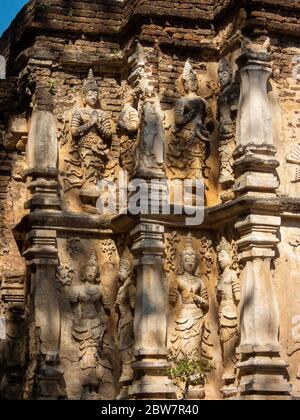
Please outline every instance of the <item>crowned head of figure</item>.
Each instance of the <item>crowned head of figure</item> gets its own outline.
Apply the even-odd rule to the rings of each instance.
[[[198,94],[199,86],[197,75],[192,66],[189,60],[187,60],[185,64],[182,76],[182,80],[184,88],[186,93],[193,93]]]
[[[99,88],[93,74],[93,70],[91,69],[90,68],[87,79],[84,82],[82,91],[83,93],[85,103],[92,108],[96,108],[98,104],[99,97],[98,94]]]
[[[230,243],[223,237],[222,238],[217,248],[218,256],[218,262],[221,269],[221,270],[225,270],[226,268],[231,266],[233,263],[232,252],[232,248]]]
[[[232,72],[231,71],[228,60],[224,57],[220,60],[218,71],[219,80],[222,87],[224,88],[230,84],[232,76]]]
[[[180,258],[183,272],[185,272],[191,275],[195,275],[197,270],[199,261],[197,253],[193,245],[193,242],[192,235],[189,233],[187,238],[186,239],[185,245],[183,249],[180,254]]]
[[[99,283],[100,277],[100,273],[97,254],[96,251],[92,251],[91,253],[88,261],[83,268],[83,281],[93,284]]]

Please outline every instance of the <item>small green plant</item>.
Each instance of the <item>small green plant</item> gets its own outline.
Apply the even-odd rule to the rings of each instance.
[[[73,17],[74,15],[74,10],[71,6],[71,8],[69,8],[68,15],[69,17]]]
[[[119,48],[113,48],[112,50],[112,54],[117,54],[121,52],[121,49]]]
[[[186,355],[178,361],[171,359],[171,367],[169,370],[169,374],[176,384],[180,387],[182,391],[183,399],[187,399],[189,391],[190,386],[204,385],[207,374],[214,370],[214,368],[207,359],[201,358],[197,360],[191,359]]]
[[[56,84],[55,80],[49,80],[49,92],[53,95],[55,95],[56,91]]]

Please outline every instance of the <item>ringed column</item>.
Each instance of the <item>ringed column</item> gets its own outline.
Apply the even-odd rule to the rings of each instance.
[[[53,112],[52,97],[49,93],[47,87],[37,86],[34,98],[34,105],[27,147],[27,162],[28,166],[27,177],[29,181],[28,188],[32,196],[25,205],[34,218],[35,214],[41,221],[37,227],[29,226],[25,241],[25,250],[23,254],[30,269],[30,321],[29,319],[31,341],[33,342],[33,335],[38,346],[34,351],[38,357],[35,381],[38,385],[34,397],[38,399],[55,399],[62,398],[64,394],[61,388],[62,372],[58,369],[60,346],[60,314],[56,284],[56,269],[59,264],[57,244],[57,235],[56,230],[50,229],[46,222],[53,212],[61,211],[61,202],[59,194],[58,171],[58,150],[56,124]]]
[[[274,284],[275,273],[272,269],[272,263],[276,257],[281,219],[278,215],[279,205],[276,195],[276,189],[280,186],[276,170],[279,164],[275,157],[276,149],[273,143],[273,134],[272,113],[268,95],[269,79],[272,73],[270,55],[267,51],[255,52],[247,51],[240,56],[237,61],[239,68],[241,87],[238,121],[238,131],[237,136],[239,144],[235,152],[235,162],[234,167],[236,176],[235,191],[237,197],[244,197],[249,207],[249,212],[235,226],[240,235],[238,243],[239,259],[243,266],[241,277],[242,292],[241,299],[241,341],[238,351],[241,357],[238,367],[238,394],[240,399],[275,399],[290,398],[290,388],[287,377],[287,365],[280,355],[281,349],[279,342],[279,309]]]
[[[135,374],[135,378],[130,393],[134,399],[169,399],[176,398],[175,387],[168,377],[169,364],[167,358],[167,307],[168,285],[166,277],[163,272],[164,236],[164,228],[162,224],[145,221],[141,221],[132,232],[133,243],[132,252],[135,258],[135,263],[137,270],[137,300],[134,325],[135,339],[135,353],[136,361],[133,366]]]

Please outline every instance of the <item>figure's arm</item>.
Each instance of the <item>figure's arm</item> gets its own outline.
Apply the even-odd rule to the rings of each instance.
[[[101,293],[101,300],[104,310],[110,314],[111,308],[111,303],[106,291],[103,287]]]
[[[222,285],[221,278],[220,276],[216,289],[216,298],[218,302],[219,304],[222,298]]]
[[[78,303],[79,297],[79,293],[77,289],[77,288],[72,287],[74,288],[72,288],[70,289],[69,296],[69,300],[70,302],[76,304],[74,303]]]
[[[212,110],[210,106],[207,101],[203,101],[205,102],[205,109],[206,115],[205,119],[204,124],[209,133],[212,133],[214,129],[215,124]]]
[[[232,288],[234,296],[235,299],[238,304],[240,301],[241,296],[240,295],[240,287],[239,280],[236,274],[235,273],[232,283]]]
[[[170,283],[169,292],[169,303],[173,306],[175,306],[177,302],[178,298],[178,296],[179,288],[177,282],[172,282]]]
[[[69,294],[69,301],[74,311],[75,317],[75,322],[80,319],[81,315],[81,309],[79,303],[79,291],[77,287],[74,287],[70,289]]]
[[[195,303],[204,310],[206,311],[207,310],[209,306],[208,293],[207,289],[203,281],[201,279],[199,282],[199,291],[196,295],[195,293],[194,299]]]
[[[185,104],[183,100],[179,100],[176,105],[175,112],[175,122],[177,126],[183,126],[193,119],[194,115],[192,111],[185,113]]]
[[[136,306],[136,287],[135,287],[132,285],[130,285],[129,290],[129,294],[130,306],[133,312],[135,310]]]
[[[112,129],[111,122],[107,115],[103,112],[101,114],[101,118],[99,118],[98,130],[99,130],[101,137],[103,137],[104,140],[110,140],[112,137]]]

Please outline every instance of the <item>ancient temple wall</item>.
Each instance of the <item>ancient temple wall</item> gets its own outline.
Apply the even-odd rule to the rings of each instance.
[[[209,362],[213,368],[200,383],[192,385],[187,398],[204,399],[285,397],[300,396],[300,302],[298,273],[300,261],[299,200],[300,172],[299,1],[259,0],[245,2],[204,0],[162,2],[151,0],[103,1],[75,1],[71,8],[62,0],[29,2],[0,41],[0,53],[7,59],[7,79],[0,82],[0,316],[6,337],[0,356],[1,399],[59,399],[172,398],[182,395],[170,377],[170,367],[185,354]],[[187,227],[183,215],[132,216],[111,214],[102,218],[95,207],[99,192],[83,187],[95,173],[88,172],[96,163],[99,179],[116,181],[120,168],[146,180],[204,178],[206,211],[203,224]],[[93,111],[86,106],[86,94],[91,91],[98,91],[99,103],[90,107],[102,118],[97,139],[107,128],[105,156],[98,153],[92,163],[78,151],[81,136],[94,141]],[[39,124],[37,113],[49,126],[49,140],[58,151],[58,163],[53,159],[51,168],[28,167],[26,152],[34,154],[40,145],[47,155],[43,124]],[[259,145],[251,143],[257,132],[266,134]],[[125,342],[135,329],[138,344]],[[258,101],[251,95],[250,79],[258,93]],[[184,258],[192,260],[192,270],[182,266]],[[277,328],[277,301],[279,309],[279,350]],[[120,269],[128,274],[123,284]],[[255,103],[262,107],[257,119]],[[192,142],[197,129],[199,142]],[[53,325],[46,325],[53,312]],[[253,129],[241,130],[246,123]],[[200,119],[195,124],[193,113]]]

